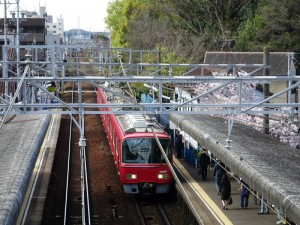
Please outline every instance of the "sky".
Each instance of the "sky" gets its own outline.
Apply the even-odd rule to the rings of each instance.
[[[35,11],[39,14],[39,6],[46,6],[46,10],[48,15],[52,15],[55,23],[57,17],[63,16],[64,21],[64,27],[65,31],[78,28],[83,29],[87,31],[107,31],[104,19],[106,16],[106,12],[109,2],[113,2],[115,0],[19,0],[20,10],[29,11]],[[7,12],[7,17],[11,17],[10,12],[16,10],[16,4],[9,4]],[[2,0],[0,6],[1,17],[3,17],[4,7],[3,0]],[[17,2],[17,0],[6,0],[7,2],[12,3]]]

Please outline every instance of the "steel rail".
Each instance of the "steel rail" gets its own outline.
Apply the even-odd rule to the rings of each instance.
[[[159,202],[155,203],[157,204],[157,207],[163,218],[166,224],[167,225],[171,225],[171,223],[168,218],[165,211],[162,206]]]
[[[163,156],[173,176],[175,181],[177,184],[179,189],[182,194],[183,200],[184,198],[187,202],[195,218],[199,225],[204,225],[204,223],[202,219],[197,212],[194,206],[190,200],[179,179],[175,171],[166,154],[155,132],[153,127],[151,127],[153,133],[156,141]]]
[[[69,184],[70,172],[70,166],[71,150],[72,132],[72,126],[73,122],[71,118],[70,120],[69,138],[68,156],[67,165],[66,186],[65,197],[64,215],[64,225],[66,225],[67,221],[67,215],[68,197]],[[72,94],[72,100],[71,100],[73,103],[74,95],[75,94]],[[72,88],[73,90],[74,88],[74,83]],[[72,116],[71,114],[70,117]]]

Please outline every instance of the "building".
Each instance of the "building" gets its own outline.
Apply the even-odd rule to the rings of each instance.
[[[58,44],[63,43],[64,37],[64,21],[61,15],[54,23],[54,21],[52,15],[48,15],[45,6],[40,6],[39,9],[39,13],[35,12],[26,11],[25,13],[25,17],[30,18],[45,18],[45,21],[46,35],[48,35],[52,36],[51,38],[47,38],[46,40],[46,44],[49,45],[53,44]],[[53,36],[59,36],[60,40],[59,42],[55,43],[53,41],[53,39],[57,39],[54,37]],[[51,40],[50,41],[48,44],[47,40]]]
[[[45,44],[45,37],[46,33],[45,26],[45,18],[28,18],[24,19],[20,19],[19,28],[20,26],[20,45],[31,45],[35,43],[36,44],[40,45]],[[13,18],[8,18],[6,22],[7,24],[7,45],[12,44],[12,45],[16,44],[17,33],[17,29],[16,20],[12,19]],[[4,19],[0,17],[0,44],[3,45],[4,43]]]
[[[47,31],[47,35],[58,35],[60,37],[61,41],[61,43],[63,43],[64,33],[64,21],[61,15],[59,19],[58,17],[56,22],[51,22],[49,21],[53,21],[52,16],[48,16],[47,18],[46,25]]]
[[[20,19],[19,28],[20,26],[19,37],[19,45],[45,45],[46,35],[45,22],[45,18],[26,18]],[[17,45],[17,27],[16,20],[12,18],[8,18],[6,21],[7,27],[7,31],[6,35],[7,45]],[[4,24],[4,20],[2,17],[0,20],[0,57],[2,60],[2,47],[5,43]],[[14,52],[9,53],[9,60],[14,60],[16,56]],[[25,52],[21,50],[20,55],[20,60],[25,60]],[[39,60],[43,60],[45,55],[40,53]]]

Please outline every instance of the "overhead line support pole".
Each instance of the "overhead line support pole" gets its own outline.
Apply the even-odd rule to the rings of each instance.
[[[269,116],[268,114],[264,114],[263,124],[264,132],[265,134],[269,134]],[[270,54],[269,49],[265,47],[264,50],[264,56],[263,61],[264,65],[269,65],[270,63]],[[270,97],[269,83],[265,82],[263,86],[263,88],[264,98],[266,99]],[[264,68],[263,71],[263,75],[265,76],[269,76],[269,68]],[[264,110],[269,110],[265,108]]]

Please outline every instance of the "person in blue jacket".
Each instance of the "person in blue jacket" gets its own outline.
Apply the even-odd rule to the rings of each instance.
[[[219,160],[217,160],[217,162],[215,164],[214,171],[214,175],[216,183],[216,189],[218,194],[220,191],[220,184],[222,177],[222,175],[226,172],[225,168],[225,164],[223,163]]]
[[[240,207],[243,208],[247,208],[248,206],[248,202],[250,193],[250,189],[248,184],[246,184],[242,178],[240,178],[241,186],[240,191],[241,189],[240,200]]]

